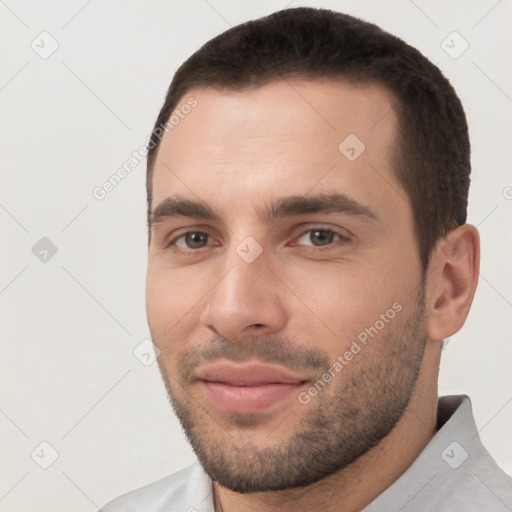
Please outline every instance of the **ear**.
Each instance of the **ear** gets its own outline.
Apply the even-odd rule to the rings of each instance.
[[[470,309],[478,282],[480,259],[480,245],[479,234],[475,226],[466,224],[453,230],[440,240],[433,251],[429,266],[427,284],[427,335],[429,339],[440,341],[456,333],[464,324]]]

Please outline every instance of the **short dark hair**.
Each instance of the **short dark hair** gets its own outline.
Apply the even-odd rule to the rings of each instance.
[[[466,222],[470,167],[470,147],[466,117],[461,103],[452,86],[439,69],[416,49],[376,25],[342,13],[324,9],[300,7],[278,11],[268,16],[235,26],[207,42],[179,67],[171,83],[148,144],[147,173],[148,226],[151,231],[152,174],[163,126],[168,122],[173,111],[187,92],[196,87],[207,87],[235,90],[258,86],[281,79],[339,79],[349,83],[381,85],[392,93],[398,124],[392,168],[407,194],[413,213],[416,239],[423,272],[427,269],[431,253],[438,240],[450,231]]]

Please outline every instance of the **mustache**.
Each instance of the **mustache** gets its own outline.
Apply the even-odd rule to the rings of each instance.
[[[201,348],[189,351],[183,355],[180,367],[180,375],[183,380],[187,378],[196,367],[222,359],[226,359],[235,362],[243,362],[254,359],[264,363],[281,365],[292,370],[312,370],[319,371],[329,367],[329,358],[327,354],[318,349],[295,344],[284,338],[264,336],[248,338],[242,342],[236,342],[223,337],[214,340]]]

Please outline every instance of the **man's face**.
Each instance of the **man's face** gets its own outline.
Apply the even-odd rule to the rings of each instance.
[[[147,279],[147,314],[153,340],[161,352],[159,363],[173,406],[200,461],[212,479],[238,492],[276,490],[308,485],[350,464],[386,436],[398,422],[413,392],[426,340],[421,266],[414,238],[412,213],[406,194],[390,168],[396,123],[391,97],[379,86],[357,86],[331,81],[279,81],[260,87],[237,92],[198,88],[185,96],[183,106],[191,96],[198,102],[163,139],[155,165],[153,181],[153,210],[160,210],[152,228]],[[177,205],[177,199],[200,204],[202,212],[188,203]]]

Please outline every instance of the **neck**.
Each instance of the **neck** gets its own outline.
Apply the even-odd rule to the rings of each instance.
[[[295,512],[299,509],[308,510],[323,510],[323,512],[358,512],[369,504],[400,477],[414,461],[436,432],[438,395],[437,382],[440,355],[439,342],[429,340],[426,344],[423,360],[414,391],[406,411],[391,433],[378,444],[352,464],[312,485],[306,487],[280,491],[240,494],[214,483],[215,512],[268,512],[278,510],[285,512]]]

